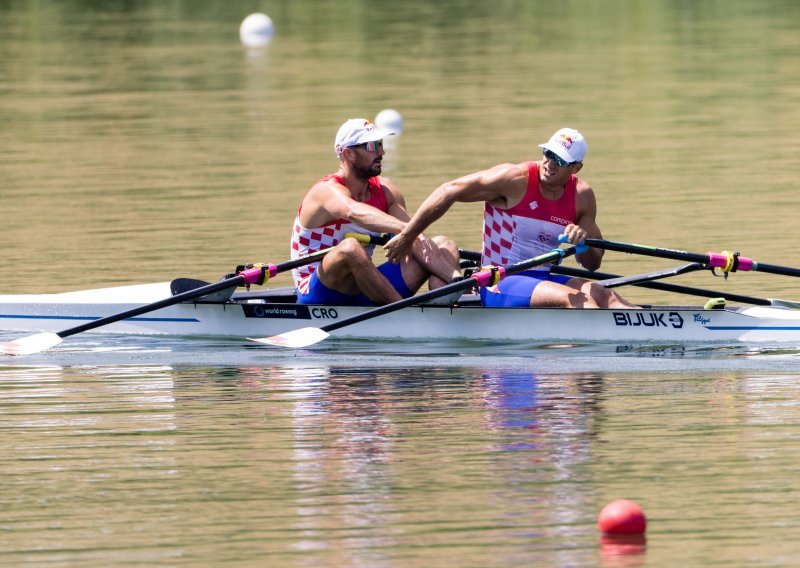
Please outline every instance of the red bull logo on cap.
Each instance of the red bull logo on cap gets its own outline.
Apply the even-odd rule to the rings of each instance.
[[[547,143],[539,145],[540,147],[558,154],[562,159],[568,162],[578,162],[582,161],[586,153],[586,143],[581,133],[576,130],[569,128],[562,128],[553,134],[550,138]]]

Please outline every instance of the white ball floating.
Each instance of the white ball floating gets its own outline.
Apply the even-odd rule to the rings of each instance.
[[[271,42],[274,35],[274,24],[270,17],[262,13],[254,13],[247,16],[242,22],[240,26],[240,38],[242,43],[249,47],[261,47],[267,45]]]
[[[377,126],[392,129],[398,137],[403,131],[403,119],[399,112],[393,109],[386,109],[379,112],[376,117],[374,122]]]

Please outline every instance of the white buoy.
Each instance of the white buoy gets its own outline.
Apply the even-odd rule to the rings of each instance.
[[[271,42],[274,34],[274,25],[272,20],[266,15],[262,13],[253,13],[246,17],[242,22],[240,28],[240,38],[242,43],[249,47],[259,47],[267,45]]]
[[[377,126],[389,128],[393,130],[396,134],[396,136],[400,136],[403,130],[403,119],[399,112],[393,109],[385,109],[378,113],[374,121]]]

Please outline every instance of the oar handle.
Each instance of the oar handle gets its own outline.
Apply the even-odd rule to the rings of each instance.
[[[253,264],[237,267],[237,274],[245,277],[245,285],[261,285],[281,273],[316,262],[332,251],[334,246],[308,254],[303,257],[286,261],[278,264]],[[354,238],[364,246],[385,244],[395,235],[389,234],[377,235],[349,232],[344,235],[348,238]]]

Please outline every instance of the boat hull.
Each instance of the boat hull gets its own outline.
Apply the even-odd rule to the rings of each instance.
[[[771,307],[755,307],[706,310],[700,307],[656,307],[639,310],[601,309],[597,310],[492,308],[467,303],[462,306],[414,306],[333,331],[333,337],[368,339],[430,340],[453,339],[542,342],[652,342],[685,343],[712,342],[765,342],[800,343],[800,310]],[[95,329],[88,333],[163,334],[179,336],[266,337],[305,327],[320,327],[364,312],[370,308],[346,306],[308,306],[272,301],[268,295],[239,294],[230,302],[196,302],[179,304]],[[0,296],[0,330],[20,332],[57,332],[159,300],[170,296],[169,282],[59,294]]]

